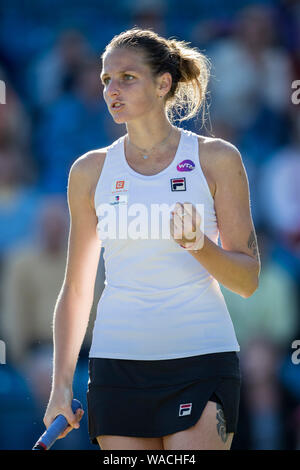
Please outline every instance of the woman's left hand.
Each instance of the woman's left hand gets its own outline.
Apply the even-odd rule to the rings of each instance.
[[[204,234],[200,228],[202,220],[201,216],[192,203],[185,202],[184,204],[177,202],[174,209],[171,213],[170,226],[170,232],[175,242],[182,246],[184,248],[190,250],[198,250],[203,247],[204,239]]]

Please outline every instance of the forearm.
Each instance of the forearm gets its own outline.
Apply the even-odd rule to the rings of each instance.
[[[87,328],[93,299],[92,294],[86,296],[78,294],[70,288],[62,288],[62,290],[57,302],[54,312],[53,337],[54,346],[53,373],[52,389],[62,387],[72,387],[73,378],[79,354]]]
[[[256,289],[258,285],[259,265],[258,261],[252,257],[244,253],[228,251],[219,246],[212,241],[204,234],[204,243],[202,248],[198,250],[189,250],[189,252],[196,260],[200,262],[207,271],[221,284],[230,290],[244,297],[249,297]]]

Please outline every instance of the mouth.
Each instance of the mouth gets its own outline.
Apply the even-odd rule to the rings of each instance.
[[[121,110],[124,106],[124,104],[120,102],[117,101],[113,103],[112,102],[111,109],[113,112],[117,112]]]

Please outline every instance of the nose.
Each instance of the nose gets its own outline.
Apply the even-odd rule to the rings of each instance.
[[[111,80],[107,87],[106,88],[106,92],[109,97],[114,97],[119,95],[119,91],[118,82],[117,84],[116,80]]]

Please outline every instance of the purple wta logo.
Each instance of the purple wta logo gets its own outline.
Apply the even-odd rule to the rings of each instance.
[[[191,171],[195,169],[195,165],[193,161],[189,160],[185,160],[183,161],[177,165],[177,170],[180,171]]]

